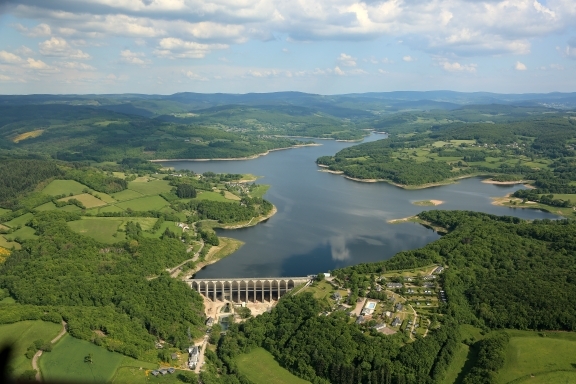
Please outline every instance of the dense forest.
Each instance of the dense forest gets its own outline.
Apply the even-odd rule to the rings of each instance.
[[[107,247],[87,237],[72,232],[65,222],[79,219],[78,214],[51,211],[37,214],[32,223],[39,236],[38,240],[29,242],[21,251],[14,251],[0,268],[0,286],[6,289],[17,302],[17,307],[23,304],[51,308],[62,316],[69,324],[71,334],[134,357],[142,357],[145,352],[154,348],[154,341],[160,338],[182,348],[188,345],[187,329],[198,335],[203,324],[202,301],[199,295],[182,282],[171,278],[163,272],[166,267],[173,266],[188,258],[184,245],[176,239],[151,239],[137,236],[111,247]],[[94,331],[101,331],[104,338]]]

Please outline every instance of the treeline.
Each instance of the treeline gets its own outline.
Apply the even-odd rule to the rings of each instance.
[[[66,178],[74,180],[86,185],[94,190],[105,193],[115,193],[124,190],[128,187],[128,183],[126,180],[116,177],[107,175],[103,172],[99,170],[87,168],[82,168],[84,169],[70,170],[66,173]]]
[[[77,214],[55,211],[39,212],[30,223],[40,237],[36,240],[26,242],[25,248],[12,254],[0,268],[0,287],[5,288],[18,303],[33,306],[54,308],[69,324],[71,334],[133,357],[140,358],[149,350],[154,348],[154,341],[161,338],[180,348],[188,347],[188,327],[197,337],[203,325],[201,297],[181,281],[172,279],[165,273],[165,269],[178,264],[189,257],[183,244],[178,240],[169,238],[155,239],[141,237],[138,231],[130,231],[130,240],[113,246],[103,245],[88,237],[77,234],[69,229],[66,222],[77,218]]]
[[[478,354],[473,366],[463,381],[463,384],[495,384],[498,382],[496,377],[497,371],[503,367],[505,362],[505,358],[506,348],[509,342],[509,335],[505,332],[493,332],[483,339],[477,342],[474,346],[478,350]]]
[[[0,206],[5,208],[12,209],[18,205],[17,198],[28,192],[32,191],[39,183],[50,178],[64,174],[55,162],[42,160],[20,159],[4,159],[0,161]]]
[[[243,221],[247,221],[255,217],[268,214],[274,206],[266,200],[259,198],[255,198],[243,197],[240,202],[224,202],[208,200],[192,200],[188,203],[176,202],[173,206],[177,211],[188,210],[195,211],[199,219],[205,219],[216,220],[220,223],[224,224]]]
[[[231,326],[226,335],[221,338],[217,352],[231,374],[235,374],[239,371],[234,358],[239,354],[248,352],[253,348],[260,346],[271,352],[280,364],[295,374],[313,383],[328,383],[345,384],[368,383],[374,384],[427,383],[436,382],[443,374],[458,342],[459,336],[458,328],[448,321],[440,328],[431,331],[426,338],[418,338],[415,342],[404,345],[403,335],[387,336],[372,330],[367,332],[359,326],[349,322],[349,317],[342,312],[335,312],[328,316],[317,316],[323,309],[322,305],[308,293],[284,298],[271,312],[248,320],[243,324]]]
[[[553,194],[543,195],[539,195],[537,190],[529,189],[524,190],[519,190],[513,193],[512,196],[530,201],[538,202],[544,204],[552,206],[561,207],[573,207],[574,203],[570,199],[566,200],[562,199],[556,199]]]

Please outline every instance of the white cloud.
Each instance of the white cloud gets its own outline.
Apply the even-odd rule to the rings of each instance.
[[[205,77],[197,74],[191,71],[185,71],[184,74],[188,79],[202,81],[206,81],[209,80]]]
[[[12,81],[12,78],[8,76],[0,74],[0,81],[5,82]]]
[[[341,76],[345,75],[345,72],[341,70],[337,65],[334,69],[334,73]]]
[[[556,70],[563,70],[565,69],[564,66],[557,64],[550,64],[550,68]]]
[[[527,69],[526,65],[518,61],[517,61],[514,67],[515,70],[519,71],[523,71],[527,70]]]
[[[477,64],[461,64],[458,62],[441,61],[440,65],[445,71],[452,72],[468,72],[472,73],[476,72],[477,66]]]
[[[120,57],[120,62],[127,64],[142,66],[147,64],[151,61],[145,59],[145,54],[140,52],[133,52],[129,50],[124,50],[120,53],[121,59]]]
[[[378,69],[378,73],[383,74],[388,74],[388,72],[382,69]]]
[[[72,59],[89,59],[90,55],[78,49],[74,49],[62,38],[56,37],[52,37],[52,38],[43,42],[38,44],[40,48],[39,50],[41,54],[47,56],[62,57],[66,57]]]
[[[412,57],[408,55],[409,56],[405,56],[401,59],[406,62],[411,62],[416,60]]]
[[[84,63],[78,62],[60,62],[59,65],[60,66],[64,68],[85,71],[94,71],[97,69],[92,66]]]
[[[161,39],[157,48],[153,53],[159,57],[164,57],[172,59],[188,59],[192,58],[197,59],[203,58],[213,50],[225,49],[229,46],[225,44],[204,44],[196,42],[182,40],[182,39],[172,37]]]
[[[529,39],[569,30],[575,26],[576,10],[573,0],[550,0],[545,2],[536,0],[432,0],[427,2],[403,0],[361,1],[353,0],[313,0],[290,2],[275,0],[153,0],[84,0],[79,8],[77,0],[20,0],[10,9],[17,17],[41,21],[61,35],[65,34],[104,39],[111,36],[119,36],[152,39],[171,37],[208,43],[236,44],[250,39],[265,40],[273,39],[275,34],[285,34],[291,41],[332,40],[366,40],[386,36],[397,38],[414,47],[436,53],[454,53],[460,55],[486,55],[529,52]],[[47,33],[39,27],[37,33]]]
[[[48,70],[52,68],[44,62],[40,60],[36,60],[32,58],[28,58],[27,60],[28,66],[27,64],[28,68],[40,70]]]
[[[22,46],[18,48],[15,52],[19,54],[19,55],[28,56],[33,55],[34,53],[34,51],[28,47],[23,45]]]
[[[0,62],[10,64],[15,64],[22,63],[24,60],[19,56],[9,52],[3,50],[1,51],[0,52]]]
[[[50,36],[52,33],[51,29],[49,25],[44,23],[42,23],[30,29],[20,24],[14,24],[14,28],[23,34],[31,38]]]
[[[337,60],[341,65],[349,67],[354,67],[357,65],[356,61],[357,59],[351,56],[344,53],[341,53]]]

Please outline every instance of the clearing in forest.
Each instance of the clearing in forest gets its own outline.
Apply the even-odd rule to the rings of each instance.
[[[161,197],[156,195],[157,196],[148,196],[126,201],[116,204],[116,206],[125,209],[131,209],[134,211],[149,211],[158,210],[168,205],[168,202]]]
[[[89,219],[85,219],[73,221],[67,223],[74,232],[88,236],[98,241],[109,244],[124,240],[124,234],[116,231],[123,222],[123,218],[91,218]]]
[[[36,130],[20,134],[13,138],[12,141],[15,143],[19,143],[19,142],[30,138],[34,138],[40,136],[44,131],[43,129],[39,129],[37,130]]]

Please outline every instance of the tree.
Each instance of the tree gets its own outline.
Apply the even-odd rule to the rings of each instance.
[[[176,193],[179,198],[195,198],[197,195],[196,191],[192,186],[188,184],[182,183],[177,186]]]
[[[221,335],[222,329],[221,325],[217,323],[213,325],[211,330],[210,335],[209,342],[212,344],[217,345]]]
[[[84,362],[91,363],[93,363],[93,355],[90,353],[84,357]]]
[[[323,273],[319,273],[316,278],[317,281],[323,281],[325,278],[325,274]]]

